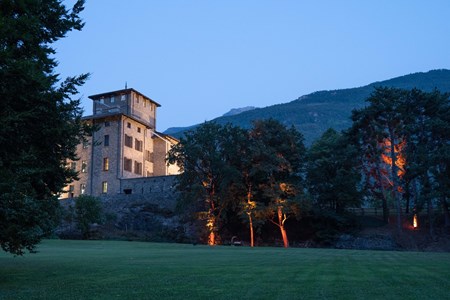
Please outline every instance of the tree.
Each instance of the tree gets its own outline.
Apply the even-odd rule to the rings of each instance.
[[[333,129],[328,129],[310,148],[307,153],[308,158],[307,173],[308,190],[317,205],[322,209],[329,209],[339,213],[343,213],[346,207],[352,206],[355,207],[359,206],[361,201],[361,195],[358,189],[358,185],[360,181],[360,175],[357,169],[357,155],[356,148],[350,144],[346,136],[340,134]]]
[[[61,83],[58,75],[54,72],[57,62],[52,56],[56,53],[51,44],[62,38],[71,30],[80,30],[84,25],[78,15],[83,10],[84,0],[78,0],[70,11],[58,0],[30,0],[26,1],[4,0],[0,2],[0,96],[2,107],[0,111],[0,198],[0,244],[4,250],[16,254],[23,254],[24,249],[32,250],[42,237],[57,224],[56,216],[59,204],[56,196],[66,184],[76,177],[75,173],[64,166],[67,159],[76,160],[75,152],[76,146],[87,132],[87,128],[81,122],[82,111],[77,100],[70,99],[77,94],[77,87],[83,84],[88,74],[68,78]]]
[[[426,93],[416,89],[410,90],[405,109],[405,131],[408,137],[408,141],[406,149],[406,158],[408,162],[406,169],[407,179],[412,183],[414,197],[417,205],[421,202],[426,203],[428,212],[430,235],[433,235],[432,206],[433,199],[437,199],[442,209],[446,227],[450,229],[450,215],[448,207],[449,189],[450,183],[448,174],[450,169],[449,163],[450,161],[450,108],[449,94],[443,94],[436,90],[430,93]]]
[[[90,225],[94,223],[100,223],[102,219],[102,210],[101,203],[99,199],[95,197],[86,195],[81,195],[76,199],[75,206],[75,216],[77,223],[78,228],[82,231],[83,239],[88,239],[90,234]]]
[[[256,141],[261,143],[263,151],[259,152],[254,159],[254,166],[257,170],[256,175],[265,179],[260,183],[258,188],[264,198],[266,215],[269,221],[279,228],[283,241],[284,248],[290,247],[285,224],[289,217],[293,215],[298,215],[298,198],[302,191],[301,184],[301,175],[305,152],[302,135],[292,127],[289,129],[277,121],[272,119],[267,120],[255,121],[250,132],[251,137]]]
[[[227,208],[229,204],[233,199],[230,188],[238,176],[238,172],[228,161],[234,156],[229,153],[229,148],[237,144],[234,140],[236,129],[230,125],[222,126],[211,122],[203,124],[192,131],[187,132],[180,140],[180,142],[169,151],[167,161],[171,164],[176,163],[182,172],[178,177],[178,188],[181,192],[182,200],[197,208],[199,212],[199,218],[205,221],[205,227],[208,235],[207,242],[210,246],[220,243],[219,229],[223,216],[223,210]]]
[[[383,191],[383,211],[385,214],[387,207],[385,190],[389,187],[390,193],[396,204],[397,212],[397,227],[400,232],[401,228],[401,202],[402,194],[404,190],[401,185],[401,178],[404,174],[404,145],[406,138],[404,131],[405,126],[403,109],[407,96],[407,91],[394,88],[378,87],[367,100],[371,104],[367,107],[353,112],[352,117],[354,123],[350,132],[357,141],[357,145],[361,151],[362,157],[362,167],[367,170],[365,173],[367,182],[372,185],[375,180],[377,185]]]

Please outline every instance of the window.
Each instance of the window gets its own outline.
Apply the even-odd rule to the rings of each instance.
[[[110,123],[111,122],[108,121],[104,122],[104,126],[107,127],[111,126],[110,125]]]
[[[99,104],[104,104],[104,98],[102,98],[104,97],[100,98],[99,102],[101,103]]]
[[[86,184],[80,184],[80,194],[82,195],[86,193]]]
[[[83,142],[83,149],[87,149],[89,145],[89,142],[85,140]]]
[[[141,152],[143,151],[143,141],[137,140],[139,139],[135,139],[135,149]]]
[[[134,163],[134,173],[140,175],[142,175],[142,163],[140,163],[136,161]]]
[[[69,188],[69,192],[73,192],[74,190],[74,185],[70,185]]]
[[[132,148],[133,146],[133,140],[132,136],[129,136],[125,134],[125,146]]]
[[[131,128],[131,123],[129,122],[127,122],[127,128]]]
[[[146,107],[146,102],[147,102],[144,98],[143,102],[143,106]]]
[[[125,157],[124,158],[124,170],[127,171],[132,172],[132,160]]]
[[[81,167],[81,171],[82,173],[86,173],[87,171],[87,161],[82,161]]]
[[[73,171],[77,170],[76,169],[76,162],[71,162],[70,165],[70,169]]]
[[[139,127],[137,127],[137,132],[140,133],[141,133],[141,128]]]
[[[126,99],[126,95],[122,94],[124,95],[121,95],[121,101],[125,101]]]
[[[105,135],[104,138],[104,146],[109,146],[109,135]]]
[[[109,169],[109,158],[105,157],[104,159],[103,157],[103,171],[108,171]]]
[[[139,103],[139,95],[137,95],[136,98],[136,103]]]
[[[111,96],[110,101],[110,103],[114,103],[115,101],[115,97],[113,96]]]
[[[148,150],[146,150],[145,153],[145,160],[151,162],[153,162],[153,157],[152,153]]]
[[[107,181],[103,181],[102,184],[102,193],[107,193],[108,188],[108,184]]]

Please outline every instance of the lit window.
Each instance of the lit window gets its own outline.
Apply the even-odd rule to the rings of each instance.
[[[133,146],[133,137],[131,136],[129,136],[125,134],[125,146],[132,148]]]
[[[109,135],[105,135],[104,138],[104,146],[109,146]]]
[[[135,171],[134,169],[135,174],[142,175],[142,163],[140,163],[136,161],[135,160],[134,167]]]
[[[81,171],[82,173],[86,173],[87,171],[87,161],[82,161],[81,167]]]
[[[102,193],[107,193],[108,187],[108,183],[105,181],[103,181],[102,184]]]
[[[109,158],[103,158],[103,169],[104,171],[108,171],[109,169]]]
[[[132,172],[132,160],[125,157],[124,158],[124,170],[127,171]]]
[[[86,184],[80,184],[80,194],[82,195],[86,193]]]

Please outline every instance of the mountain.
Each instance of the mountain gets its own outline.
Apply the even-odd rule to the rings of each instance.
[[[236,115],[246,111],[249,111],[254,109],[257,107],[251,106],[246,106],[248,107],[238,108],[234,108],[232,109],[228,112],[222,115],[222,117],[224,117]]]
[[[320,91],[309,94],[287,103],[274,105],[262,108],[257,108],[234,115],[219,117],[211,121],[221,124],[231,123],[244,128],[250,128],[253,120],[273,118],[278,120],[288,126],[294,125],[305,136],[305,144],[309,145],[315,140],[320,137],[322,133],[330,127],[339,131],[348,128],[351,124],[350,116],[353,109],[365,107],[365,101],[376,87],[381,86],[408,89],[417,88],[427,92],[437,89],[443,92],[450,92],[450,70],[441,69],[411,74],[383,81],[372,83],[363,87],[326,91]],[[187,128],[177,128],[177,130],[167,130],[165,133],[173,135],[176,137],[181,137],[184,131],[195,128],[196,124]]]

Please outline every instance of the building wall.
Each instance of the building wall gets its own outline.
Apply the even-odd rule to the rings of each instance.
[[[117,170],[120,169],[120,146],[121,142],[119,133],[121,132],[121,118],[119,115],[96,119],[95,120],[94,124],[100,129],[93,134],[94,142],[92,149],[93,153],[92,158],[92,172],[90,172],[92,184],[91,194],[97,196],[103,193],[103,184],[105,181],[107,185],[106,189],[107,193],[118,193],[120,190],[120,179],[117,175]],[[107,145],[105,142],[105,136],[109,137]],[[108,159],[108,167],[105,166],[105,159]]]
[[[155,129],[156,127],[156,107],[157,107],[155,103],[149,99],[133,91],[132,90],[130,96],[131,102],[130,100],[131,106],[131,115],[139,119],[140,119],[146,123],[148,123],[150,128]]]
[[[127,89],[114,92],[90,96],[93,101],[94,116],[90,117],[86,122],[92,122],[98,129],[92,136],[90,145],[86,148],[79,144],[77,150],[80,160],[74,163],[80,179],[70,184],[60,198],[67,198],[80,196],[82,187],[84,193],[96,196],[114,195],[124,193],[124,184],[125,180],[157,176],[161,176],[178,173],[166,167],[165,158],[169,146],[165,141],[155,137],[156,115],[156,110],[159,104],[137,92],[131,89]],[[87,164],[86,168],[80,169],[83,162]]]

